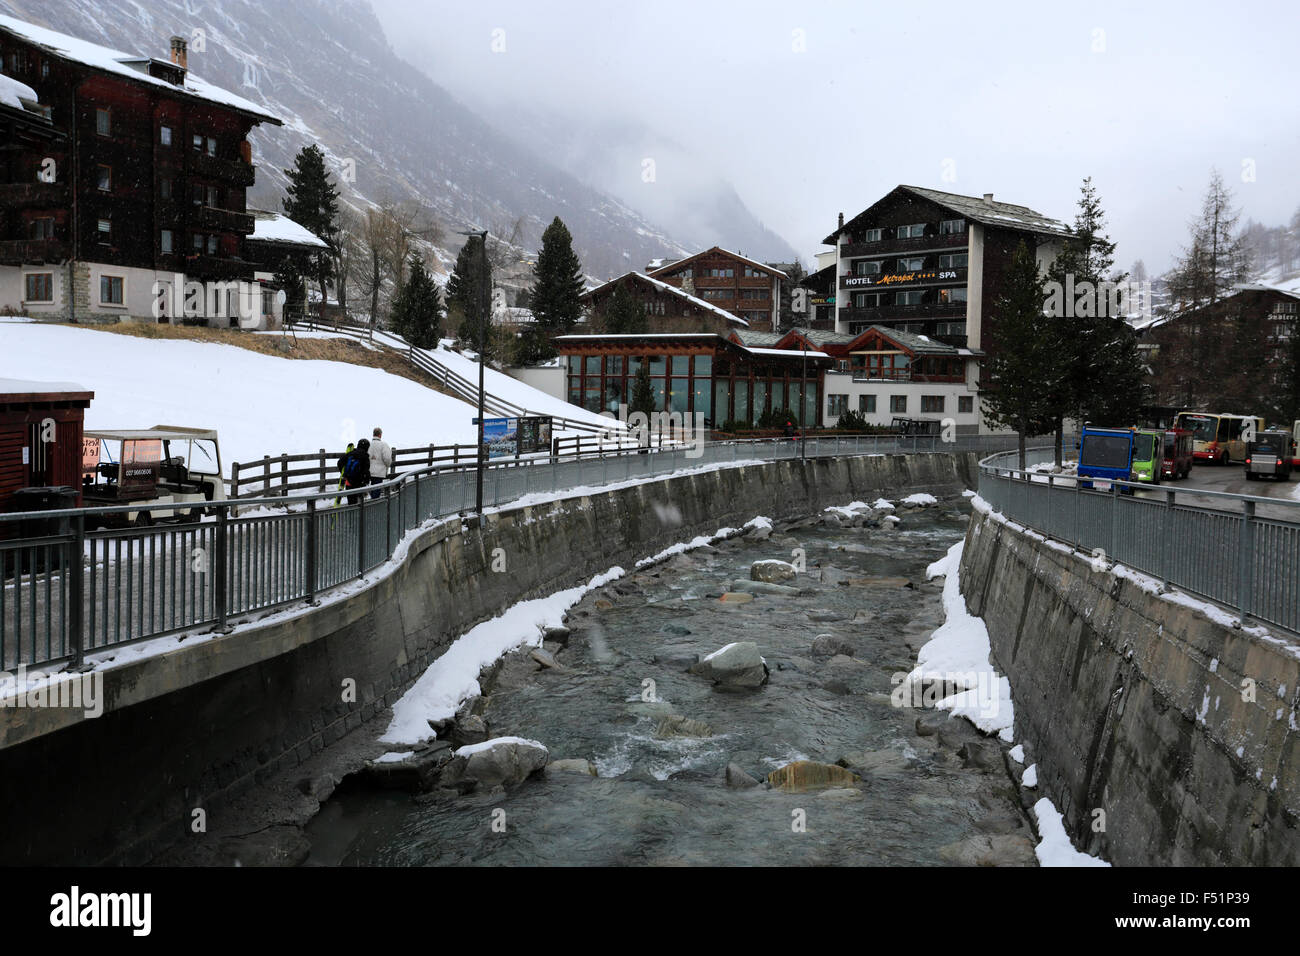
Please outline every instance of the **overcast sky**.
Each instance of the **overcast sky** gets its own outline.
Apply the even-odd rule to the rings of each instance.
[[[824,0],[657,0],[653,3],[371,0],[395,50],[471,105],[516,104],[632,118],[699,152],[702,162],[722,170],[757,216],[794,246],[807,263],[842,211],[850,218],[900,182],[994,197],[1072,221],[1081,179],[1090,174],[1100,191],[1122,267],[1141,257],[1154,272],[1168,267],[1186,237],[1186,222],[1198,209],[1213,165],[1222,171],[1246,218],[1281,224],[1300,206],[1300,67],[1295,51],[1300,5],[1294,0],[1258,0],[1248,3],[1070,3],[873,3]]]

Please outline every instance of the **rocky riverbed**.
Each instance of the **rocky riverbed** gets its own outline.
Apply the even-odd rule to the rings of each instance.
[[[925,569],[965,533],[961,501],[929,505],[845,508],[784,527],[757,529],[637,570],[587,595],[541,645],[509,654],[482,675],[483,694],[437,727],[439,739],[346,780],[307,827],[311,865],[613,864],[1034,865],[1034,836],[999,741],[944,713],[894,705],[890,692],[943,617],[939,581],[925,582]]]

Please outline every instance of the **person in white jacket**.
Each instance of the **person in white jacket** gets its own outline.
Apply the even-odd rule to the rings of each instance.
[[[370,484],[378,484],[388,480],[393,458],[391,446],[382,439],[382,431],[381,427],[375,427],[369,449],[370,463]],[[378,498],[380,493],[373,490],[370,494],[372,499]]]

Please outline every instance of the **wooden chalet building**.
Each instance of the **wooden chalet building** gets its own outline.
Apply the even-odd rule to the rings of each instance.
[[[993,321],[992,304],[1003,289],[1002,279],[1021,240],[1037,253],[1042,269],[1054,259],[1067,232],[1066,225],[1023,206],[994,201],[992,193],[977,198],[912,186],[898,186],[875,204],[840,226],[823,241],[836,249],[836,331],[855,333],[877,324],[963,346],[986,350]]]
[[[996,319],[994,304],[1004,288],[1004,278],[1018,244],[1022,241],[1034,252],[1043,271],[1058,254],[1068,233],[1066,225],[1024,206],[995,201],[991,193],[973,197],[902,184],[847,222],[841,214],[838,226],[823,242],[834,247],[833,299],[835,331],[856,337],[876,326],[905,355],[910,375],[917,374],[912,363],[941,345],[957,351],[948,357],[964,360],[962,394],[945,395],[940,413],[940,391],[918,395],[920,408],[904,390],[888,394],[892,407],[908,407],[907,417],[955,418],[961,430],[986,430],[977,400],[978,371],[969,360],[986,355]],[[878,410],[883,393],[849,391],[849,397],[870,404],[874,393]],[[960,408],[972,406],[973,421],[964,422]],[[949,398],[955,401],[959,409],[949,409]],[[890,379],[901,388],[901,378]]]
[[[703,252],[647,270],[650,277],[676,287],[742,319],[753,329],[778,330],[781,283],[787,276],[773,267],[715,246]]]
[[[256,180],[248,134],[256,124],[282,122],[250,101],[205,82],[188,71],[186,40],[175,36],[165,60],[128,54],[0,15],[0,73],[36,92],[39,101],[23,117],[6,108],[4,122],[20,133],[6,142],[0,223],[0,310],[79,321],[155,320],[156,283],[253,281],[255,269],[245,246],[256,225],[246,206],[246,191]]]
[[[1284,379],[1292,337],[1300,332],[1300,288],[1289,289],[1258,283],[1241,285],[1212,305],[1186,307],[1138,324],[1139,348],[1151,374],[1149,396],[1153,418],[1162,413],[1167,417],[1187,408],[1264,415],[1269,423],[1291,429],[1292,421],[1284,418],[1286,397],[1290,387]]]
[[[732,328],[746,325],[745,320],[711,302],[690,294],[679,286],[632,271],[584,293],[581,299],[587,313],[587,324],[594,330],[604,330],[604,314],[615,289],[621,285],[640,302],[646,314],[648,330],[652,332],[708,332],[724,335]]]
[[[882,326],[872,326],[855,335],[821,329],[795,328],[783,334],[736,330],[730,334],[736,344],[786,351],[797,356],[805,350],[825,353],[832,360],[822,381],[824,397],[819,420],[823,426],[833,427],[845,411],[860,412],[869,425],[889,426],[898,418],[939,423],[952,418],[958,434],[974,434],[980,428],[976,403],[979,354],[971,350]]]

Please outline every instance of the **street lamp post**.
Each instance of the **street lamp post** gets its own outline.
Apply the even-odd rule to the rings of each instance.
[[[802,360],[801,401],[800,418],[803,426],[801,430],[801,461],[806,461],[806,444],[807,424],[806,420],[807,402],[806,398],[807,380],[806,368],[807,354],[806,342],[801,338]]]
[[[487,230],[469,232],[461,231],[461,235],[480,238],[481,269],[476,297],[479,303],[479,332],[478,353],[479,365],[476,472],[476,496],[475,511],[481,520],[483,512],[484,460],[485,373],[484,369],[486,344],[487,302],[484,293],[487,285],[488,271],[488,262],[486,248]]]

